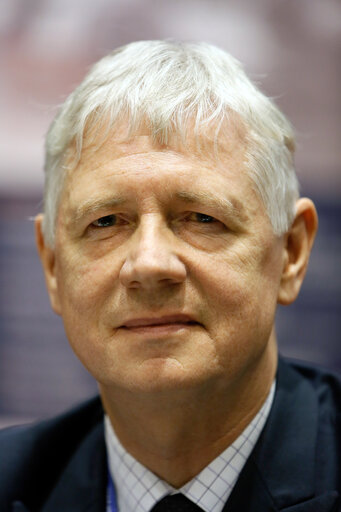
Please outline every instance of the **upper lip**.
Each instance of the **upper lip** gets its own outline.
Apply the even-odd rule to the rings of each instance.
[[[155,325],[159,325],[177,323],[198,323],[192,316],[185,314],[171,314],[169,315],[164,315],[156,317],[143,317],[135,318],[125,321],[120,327],[137,327]]]

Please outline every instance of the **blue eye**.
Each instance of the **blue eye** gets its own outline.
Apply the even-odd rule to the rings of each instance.
[[[215,222],[216,219],[215,218],[211,216],[206,214],[196,213],[194,214],[197,221],[201,223],[210,223]]]
[[[107,227],[110,227],[115,225],[117,220],[116,215],[111,214],[100,218],[93,222],[92,225],[95,225],[93,226],[103,228]]]

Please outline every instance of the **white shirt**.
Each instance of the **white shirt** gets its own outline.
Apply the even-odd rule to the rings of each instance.
[[[108,417],[105,415],[105,438],[108,456],[109,469],[115,486],[118,512],[148,512],[161,499],[166,495],[180,492],[207,512],[221,512],[236,483],[239,476],[260,435],[268,417],[273,401],[275,390],[275,383],[274,381],[268,396],[260,410],[236,440],[194,478],[179,489],[175,489],[157,476],[131,456],[120,443],[115,434]],[[111,511],[108,503],[107,512]]]

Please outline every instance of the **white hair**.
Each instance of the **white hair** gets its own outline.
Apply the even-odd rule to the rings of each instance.
[[[124,119],[129,124],[129,134],[133,136],[146,122],[152,138],[166,145],[171,135],[186,139],[186,132],[190,122],[196,134],[206,126],[215,126],[216,138],[222,126],[228,126],[232,114],[236,114],[246,127],[247,133],[246,167],[255,189],[261,197],[275,233],[280,236],[288,230],[295,214],[295,203],[298,196],[298,184],[293,163],[294,137],[291,125],[272,100],[263,95],[246,75],[239,62],[230,55],[217,47],[204,43],[187,43],[168,41],[143,41],[132,43],[117,49],[96,63],[82,82],[66,100],[52,123],[47,135],[46,144],[44,214],[43,232],[46,243],[53,247],[56,218],[65,174],[67,152],[71,145],[77,158],[81,155],[85,132],[93,132],[106,124],[106,134]]]

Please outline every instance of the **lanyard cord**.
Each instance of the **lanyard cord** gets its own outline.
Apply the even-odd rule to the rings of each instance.
[[[111,512],[117,512],[116,494],[114,486],[110,472],[109,468],[108,470],[108,474],[107,495],[108,503],[110,511]]]

